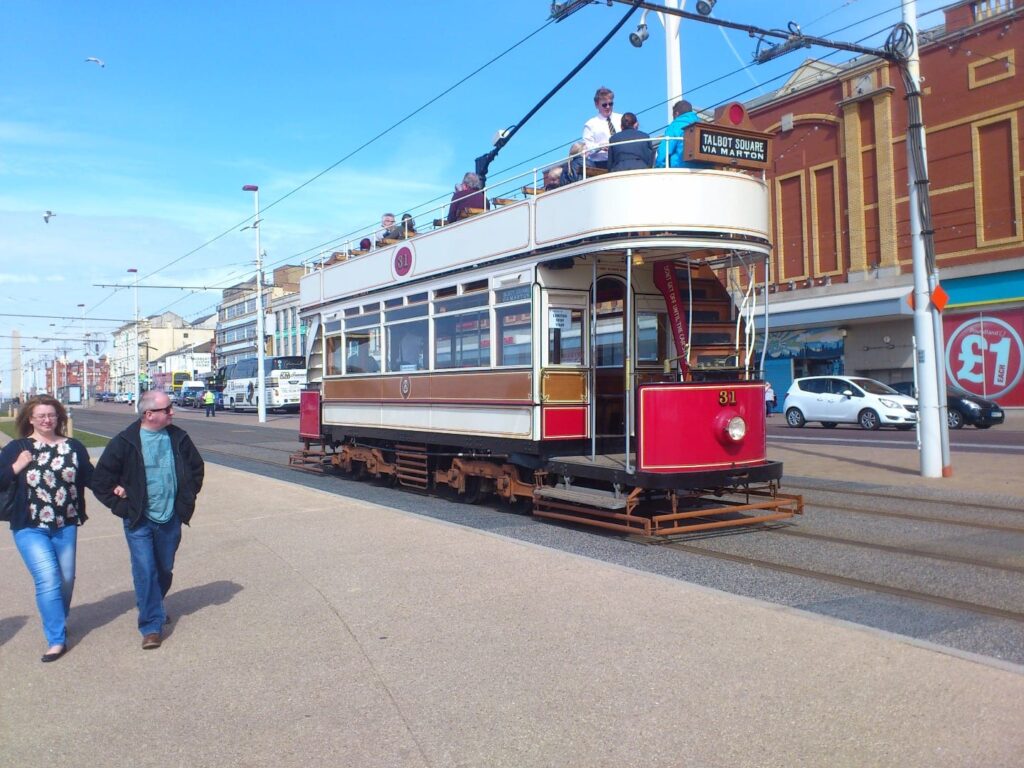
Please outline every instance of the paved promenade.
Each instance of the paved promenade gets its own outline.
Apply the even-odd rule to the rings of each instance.
[[[174,619],[161,650],[141,651],[125,542],[118,521],[93,501],[90,521],[80,532],[78,584],[70,623],[71,651],[55,665],[38,663],[43,647],[30,581],[8,536],[0,537],[0,764],[30,768],[89,766],[512,766],[1011,766],[1024,766],[1024,670],[779,606],[759,602],[208,464],[208,478],[193,525],[185,534],[168,608]],[[895,458],[874,448],[867,459],[900,474]]]

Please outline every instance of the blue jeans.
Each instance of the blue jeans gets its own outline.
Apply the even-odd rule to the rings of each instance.
[[[138,628],[142,635],[160,632],[166,620],[163,599],[169,590],[172,583],[174,558],[181,539],[181,520],[175,515],[167,523],[158,524],[144,516],[134,528],[129,528],[129,521],[124,521],[125,536],[129,547],[133,579],[138,611]]]
[[[66,641],[66,620],[70,607],[75,579],[77,526],[70,525],[54,530],[37,527],[21,529],[13,532],[14,542],[35,583],[37,605],[42,621],[45,638],[49,645],[64,645]]]

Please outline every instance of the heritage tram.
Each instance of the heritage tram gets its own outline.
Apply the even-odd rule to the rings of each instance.
[[[291,459],[296,466],[322,466],[475,503],[492,494],[533,515],[645,535],[666,535],[782,519],[802,512],[802,498],[781,493],[782,464],[767,457],[764,388],[753,335],[758,280],[765,277],[771,248],[768,191],[761,171],[767,163],[769,138],[752,131],[740,104],[721,109],[714,122],[692,126],[685,141],[687,157],[716,163],[708,168],[657,168],[596,175],[588,169],[581,181],[544,191],[539,170],[486,188],[489,207],[402,240],[385,240],[366,251],[344,251],[309,267],[300,285],[301,313],[308,323],[308,387],[303,396],[299,434],[307,447]]]

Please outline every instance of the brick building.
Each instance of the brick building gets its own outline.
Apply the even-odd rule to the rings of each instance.
[[[747,105],[758,129],[775,132],[774,163],[769,170],[775,247],[768,286],[771,326],[766,372],[777,392],[785,392],[794,376],[845,372],[866,375],[888,382],[913,378],[913,319],[907,299],[913,286],[908,210],[905,89],[897,66],[865,55],[839,66],[807,61],[780,90]],[[935,246],[941,284],[951,298],[943,316],[947,381],[1012,406],[1024,406],[1024,344],[1024,218],[1022,212],[1021,132],[1024,80],[1016,72],[1016,61],[1024,61],[1024,8],[1019,0],[974,0],[947,7],[943,26],[921,31],[921,75]]]

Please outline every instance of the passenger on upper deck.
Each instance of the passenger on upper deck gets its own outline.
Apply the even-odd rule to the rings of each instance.
[[[652,168],[654,159],[654,150],[649,140],[650,135],[637,129],[639,125],[636,115],[630,112],[622,114],[622,130],[611,137],[609,148],[609,171],[617,171]]]
[[[673,114],[674,118],[667,128],[664,135],[668,140],[659,142],[655,163],[655,167],[690,168],[705,168],[714,167],[707,163],[684,160],[684,144],[683,137],[685,129],[689,126],[699,122],[699,118],[688,100],[682,100],[673,104]],[[666,166],[666,144],[671,145],[668,155],[668,166]]]
[[[594,101],[597,111],[597,115],[588,120],[584,125],[582,137],[588,151],[587,162],[590,166],[607,169],[608,165],[608,153],[607,146],[611,136],[621,130],[621,115],[613,112],[614,94],[610,89],[601,86],[595,93]]]
[[[563,166],[555,166],[545,170],[543,178],[545,191],[555,189],[563,185],[562,179],[563,173]]]
[[[456,185],[448,211],[447,222],[451,223],[457,221],[464,211],[472,208],[481,209],[486,209],[486,202],[479,176],[474,173],[470,172],[465,174],[462,182]]]
[[[381,220],[381,228],[376,231],[374,235],[374,240],[379,241],[389,236],[387,233],[395,227],[395,215],[389,212],[383,214]]]
[[[569,184],[583,179],[583,170],[586,146],[583,141],[578,141],[573,143],[570,149],[570,156],[567,162],[562,165],[562,171],[560,180],[562,185]]]
[[[404,213],[401,218],[400,227],[401,228],[403,237],[411,237],[417,234],[415,225],[415,221],[410,213]]]

